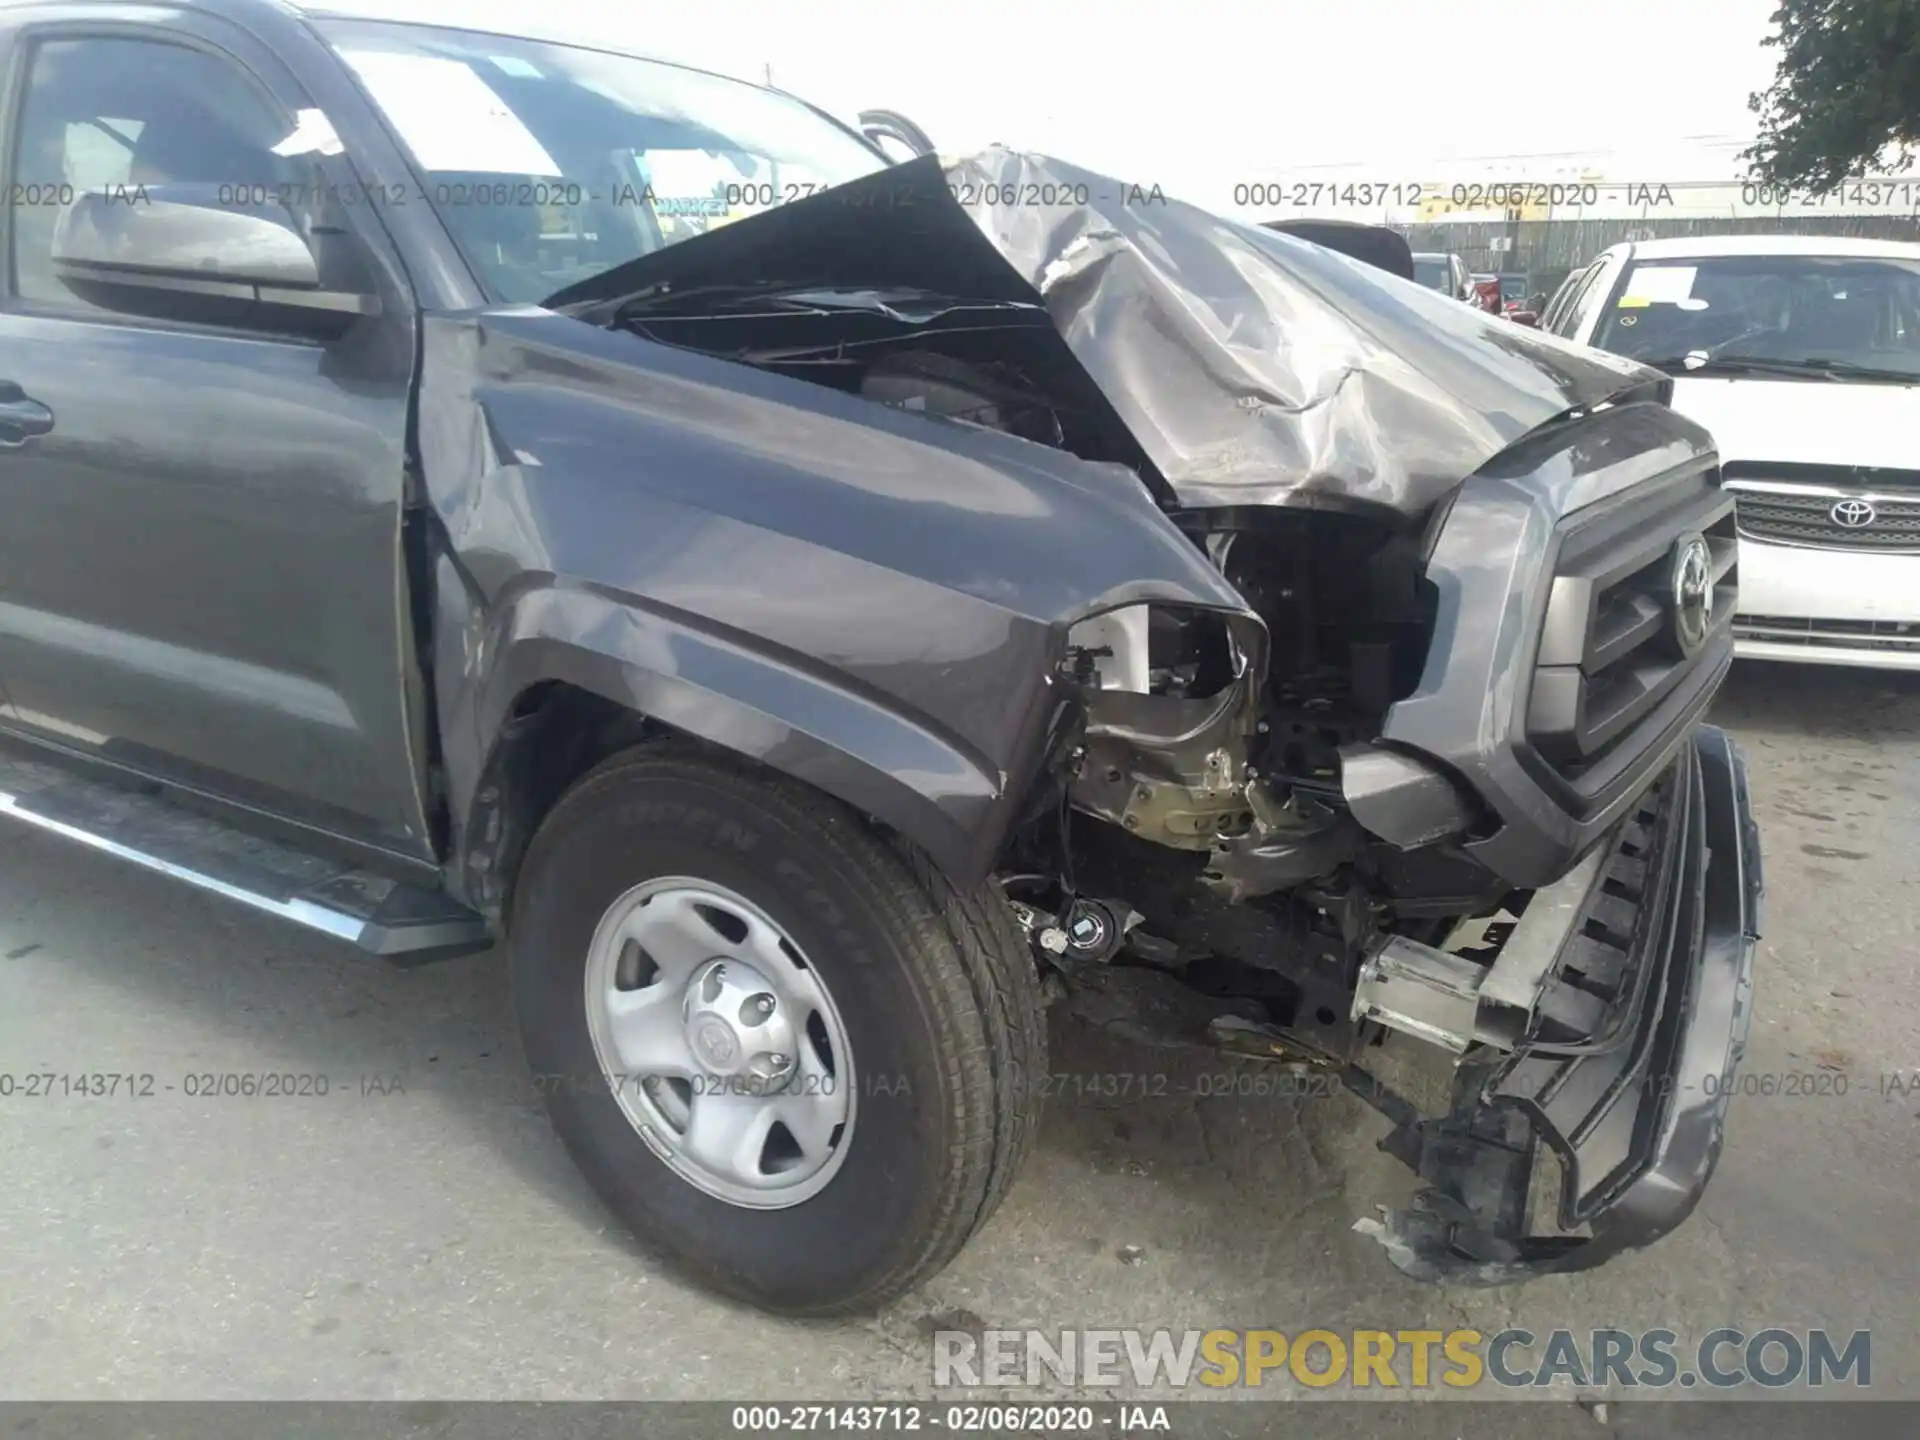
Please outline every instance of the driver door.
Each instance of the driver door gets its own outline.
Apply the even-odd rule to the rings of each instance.
[[[63,204],[81,189],[117,188],[135,205],[145,184],[172,181],[231,186],[237,204],[277,194],[291,205],[311,203],[316,184],[351,186],[343,160],[275,154],[309,103],[281,63],[235,26],[182,11],[167,23],[12,22],[0,11],[0,38],[24,63],[25,87],[4,152],[10,202],[8,287],[0,303],[0,385],[36,418],[28,433],[0,434],[0,668],[7,680],[11,728],[122,767],[414,859],[430,856],[418,712],[407,699],[416,670],[401,546],[409,399],[416,360],[410,297],[394,288],[340,340],[123,315],[86,303],[53,273],[52,242]],[[368,246],[388,244],[362,205],[348,217]],[[398,270],[372,264],[390,287]]]

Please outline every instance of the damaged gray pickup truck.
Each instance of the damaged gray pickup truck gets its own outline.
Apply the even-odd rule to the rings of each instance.
[[[1004,1197],[1032,1137],[1050,998],[1119,1033],[1332,1076],[1382,1113],[1416,1199],[1363,1225],[1415,1275],[1482,1284],[1592,1265],[1678,1225],[1707,1184],[1747,1027],[1762,870],[1739,752],[1701,718],[1730,664],[1737,548],[1710,436],[1669,408],[1663,375],[1510,325],[1299,239],[1225,221],[1144,188],[1010,151],[891,165],[860,135],[782,93],[601,50],[234,0],[124,7],[72,2],[0,6],[12,272],[0,314],[0,810],[401,962],[509,945],[513,993],[537,1088],[584,1174],[631,1228],[717,1287],[789,1314],[871,1309],[947,1263]],[[1373,1076],[1394,1032],[1446,1052],[1452,1100],[1421,1109]]]

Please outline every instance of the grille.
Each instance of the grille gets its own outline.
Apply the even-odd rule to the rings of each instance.
[[[1527,709],[1527,735],[1536,751],[1583,795],[1603,789],[1614,767],[1647,744],[1640,731],[1662,729],[1669,703],[1680,703],[1706,668],[1724,666],[1737,594],[1737,547],[1733,503],[1709,472],[1657,487],[1597,516],[1578,516],[1561,543]],[[1706,538],[1711,584],[1705,639],[1690,651],[1682,646],[1673,593],[1677,541],[1694,532]]]
[[[1741,614],[1734,621],[1735,638],[1790,645],[1855,649],[1920,655],[1920,622],[1826,620]]]
[[[1754,540],[1801,547],[1876,552],[1920,552],[1920,470],[1791,463],[1736,462],[1723,467],[1726,487],[1735,494],[1739,533]],[[1846,501],[1864,502],[1874,509],[1871,524],[1845,526],[1833,517],[1834,505]]]
[[[1815,548],[1869,551],[1920,552],[1920,496],[1900,497],[1854,492],[1844,495],[1753,490],[1735,485],[1739,534],[1756,540]],[[1862,499],[1874,508],[1872,524],[1856,527],[1843,526],[1832,517],[1836,503]]]

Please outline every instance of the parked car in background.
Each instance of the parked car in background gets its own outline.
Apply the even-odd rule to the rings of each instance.
[[[1717,440],[1726,488],[1735,494],[1741,553],[1740,612],[1735,621],[1738,654],[1755,658],[1920,669],[1920,244],[1821,236],[1736,236],[1657,240],[1616,245],[1567,278],[1542,318],[1545,329],[1657,366],[1674,377],[1673,406],[1703,423]]]
[[[1509,314],[1527,307],[1527,301],[1532,289],[1529,276],[1523,273],[1501,272],[1495,276],[1500,292],[1503,311]]]
[[[1416,252],[1413,256],[1416,282],[1460,300],[1472,300],[1472,293],[1468,270],[1462,256],[1452,252]]]

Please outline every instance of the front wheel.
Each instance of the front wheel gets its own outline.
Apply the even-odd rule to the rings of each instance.
[[[1030,1142],[1034,1088],[1045,1069],[1045,1029],[1033,964],[1003,900],[959,891],[910,846],[882,837],[851,811],[809,789],[674,747],[643,747],[609,761],[577,784],[548,815],[526,856],[510,925],[513,984],[524,1045],[554,1126],[596,1191],[634,1231],[720,1289],[780,1313],[818,1315],[873,1310],[943,1267],[998,1206]]]

